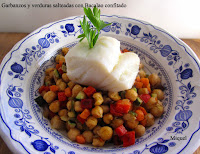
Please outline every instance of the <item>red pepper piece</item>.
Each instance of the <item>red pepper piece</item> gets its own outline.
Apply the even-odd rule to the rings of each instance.
[[[58,92],[58,99],[60,102],[68,100],[67,99],[67,98],[65,94],[65,92]]]
[[[48,91],[50,91],[50,87],[49,86],[45,86],[44,90],[47,92]]]
[[[122,51],[123,53],[127,52],[131,52],[127,49],[123,49]]]
[[[87,87],[87,88],[83,90],[85,94],[89,97],[91,97],[96,91],[96,89],[91,86]]]
[[[61,67],[60,69],[59,67],[58,71],[61,76],[63,73],[64,73]]]
[[[144,101],[142,102],[147,103],[151,97],[149,94],[141,94],[139,97]]]
[[[39,89],[39,91],[40,95],[43,91],[47,91],[46,92],[50,90],[49,86],[43,86],[45,85],[41,86]]]
[[[122,136],[123,146],[124,147],[125,147],[135,144],[135,131],[131,131],[129,132],[128,132],[124,135]]]
[[[46,86],[41,86],[39,89],[39,92],[41,95],[42,91],[44,91],[45,87]]]
[[[61,61],[60,60],[58,64],[56,64],[56,68],[57,70],[61,67],[62,67],[63,62]]]
[[[116,112],[123,113],[121,114],[128,113],[131,107],[131,103],[128,99],[125,99],[117,101],[116,106],[115,110],[116,108]]]
[[[86,120],[86,119],[81,118],[80,115],[80,113],[77,117],[77,119],[80,123],[81,121],[81,124],[84,124]]]
[[[93,99],[81,99],[81,107],[84,109],[91,109],[93,105]]]
[[[110,104],[110,113],[114,116],[123,116],[123,114],[116,111],[116,104]]]
[[[126,128],[122,125],[118,127],[115,129],[115,131],[119,137],[120,137],[127,133],[127,132]]]

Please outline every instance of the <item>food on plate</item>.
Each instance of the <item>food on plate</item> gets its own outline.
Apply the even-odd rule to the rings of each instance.
[[[76,46],[69,50],[68,54],[65,56],[67,68],[67,74],[70,80],[77,83],[84,85],[89,85],[94,87],[98,89],[106,90],[116,92],[124,90],[131,88],[138,73],[140,61],[138,55],[132,52],[127,52],[122,54],[120,50],[120,43],[117,39],[107,36],[103,36],[98,39],[99,34],[100,30],[108,25],[103,22],[100,18],[100,11],[95,6],[92,13],[90,8],[86,9],[85,7],[84,11],[87,16],[96,28],[91,28],[89,23],[86,20],[85,15],[81,26],[84,33],[78,36],[82,39]]]
[[[139,68],[140,60],[137,54],[131,52],[121,53],[120,48],[120,42],[114,38],[110,37],[102,36],[97,41],[95,46],[91,49],[89,49],[88,43],[86,39],[76,45],[76,46],[69,50],[68,54],[65,56],[66,60],[67,68],[67,74],[70,80],[77,83],[84,85],[89,85],[94,87],[98,89],[107,90],[116,92],[124,90],[131,88],[138,73]]]
[[[163,115],[164,109],[162,102],[165,93],[158,87],[161,87],[161,78],[155,73],[148,75],[144,70],[144,65],[140,64],[140,60],[136,54],[125,49],[121,51],[119,41],[113,38],[103,36],[98,39],[99,31],[107,25],[100,18],[100,10],[94,7],[93,12],[89,9],[84,9],[85,13],[94,25],[97,24],[97,30],[89,29],[88,24],[85,18],[81,23],[84,33],[80,35],[81,41],[73,49],[63,48],[61,54],[58,54],[55,59],[56,66],[46,69],[45,73],[44,84],[39,89],[40,96],[34,100],[44,108],[44,116],[50,119],[51,127],[55,129],[63,129],[67,131],[67,135],[70,140],[82,144],[91,144],[96,147],[101,147],[108,143],[113,143],[125,147],[135,144],[135,137],[140,137],[144,135],[147,127],[153,126],[155,119]]]
[[[44,109],[44,116],[50,119],[51,127],[58,130],[63,129],[67,131],[68,138],[75,142],[82,144],[92,144],[93,146],[100,147],[108,143],[113,143],[117,145],[129,146],[135,143],[135,137],[140,137],[145,134],[146,129],[154,124],[156,118],[162,116],[164,109],[161,101],[164,99],[164,91],[158,88],[161,87],[160,77],[156,74],[147,75],[140,77],[139,72],[132,87],[129,89],[117,92],[99,90],[91,86],[86,86],[73,82],[68,78],[65,61],[63,61],[64,54],[69,54],[64,52],[56,56],[57,62],[55,68],[47,68],[45,72],[44,85],[39,88],[40,96],[34,100]],[[156,85],[152,85],[151,80],[153,80]],[[139,71],[144,71],[142,66]],[[67,50],[64,47],[62,51]]]

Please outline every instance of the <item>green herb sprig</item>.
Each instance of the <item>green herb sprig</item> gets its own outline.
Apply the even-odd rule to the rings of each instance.
[[[80,24],[83,30],[83,34],[79,35],[78,38],[80,38],[80,42],[86,37],[88,41],[89,47],[89,48],[93,48],[96,43],[100,33],[100,30],[104,28],[105,27],[109,26],[111,23],[108,24],[101,20],[100,19],[100,9],[99,9],[95,7],[93,9],[93,13],[92,10],[89,8],[84,8],[84,13],[85,13],[82,23],[80,20]],[[94,26],[96,28],[91,28],[90,25],[86,19],[86,15],[88,18]]]

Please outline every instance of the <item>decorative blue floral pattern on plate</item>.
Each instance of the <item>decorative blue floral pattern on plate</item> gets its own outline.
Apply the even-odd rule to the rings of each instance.
[[[172,141],[171,143],[169,139],[165,139],[165,140],[162,138],[158,138],[158,141],[150,143],[151,144],[146,144],[144,149],[141,151],[137,150],[133,151],[133,154],[141,154],[147,150],[149,150],[150,153],[157,154],[162,154],[167,152],[170,147],[174,147],[176,144],[176,143]]]
[[[172,123],[172,127],[167,127],[166,130],[170,132],[173,131],[173,133],[181,133],[189,127],[189,119],[192,117],[193,113],[189,108],[191,107],[189,107],[193,102],[193,100],[192,99],[196,97],[197,94],[193,91],[195,91],[195,86],[192,86],[190,81],[186,84],[183,83],[183,80],[186,80],[192,77],[193,77],[193,70],[190,68],[188,67],[190,66],[188,63],[184,65],[184,67],[181,65],[177,70],[176,68],[175,72],[177,75],[177,79],[176,81],[180,83],[181,86],[179,88],[181,94],[180,98],[182,99],[177,100],[175,108],[175,110],[179,110],[175,117],[176,122]]]
[[[48,149],[49,148],[52,153],[55,153],[55,149],[56,150],[60,148],[57,146],[53,146],[53,143],[50,142],[48,138],[43,137],[39,135],[39,131],[35,129],[33,125],[31,124],[34,122],[31,122],[32,117],[29,110],[25,109],[23,111],[23,102],[20,98],[21,96],[21,92],[22,94],[24,90],[18,86],[9,85],[6,91],[8,98],[9,96],[9,100],[8,102],[9,106],[15,109],[15,113],[14,116],[17,120],[14,121],[15,125],[19,126],[21,132],[25,132],[31,139],[32,135],[34,135],[40,138],[32,142],[31,143],[35,150],[40,151],[47,151]],[[48,153],[50,154],[50,152]]]
[[[114,146],[110,146],[103,148],[97,148],[85,145],[79,145],[68,140],[64,135],[50,127],[49,121],[42,116],[42,109],[34,102],[34,98],[38,95],[38,88],[43,84],[44,70],[49,67],[54,65],[53,60],[57,50],[65,46],[72,47],[78,42],[77,37],[82,31],[79,21],[82,17],[77,17],[61,20],[38,29],[16,45],[2,63],[1,68],[0,80],[1,86],[1,99],[0,112],[1,118],[3,122],[8,129],[10,138],[21,146],[20,152],[36,153],[41,152],[46,154],[53,153],[65,153],[72,154],[79,153],[81,149],[83,153],[93,152],[114,153],[132,153],[136,154],[149,152],[160,154],[160,153],[173,152],[179,153],[192,147],[191,145],[197,140],[197,136],[200,128],[198,123],[200,115],[198,110],[199,106],[195,101],[199,100],[198,93],[200,84],[198,80],[193,80],[199,78],[199,62],[186,46],[181,42],[163,30],[153,26],[145,22],[129,18],[113,16],[103,16],[104,21],[113,23],[109,26],[104,28],[100,34],[110,35],[118,38],[121,42],[121,47],[126,48],[138,54],[141,60],[145,65],[145,69],[150,73],[156,72],[161,77],[163,86],[166,88],[165,93],[165,99],[162,101],[165,108],[163,116],[156,120],[155,125],[147,129],[145,135],[137,139],[135,145],[125,148]],[[187,135],[188,139],[180,143],[179,141],[170,139],[170,135]],[[48,61],[44,60],[47,55],[53,57]],[[16,135],[24,136],[16,139]],[[5,110],[9,112],[2,112]]]
[[[21,60],[23,62],[25,62],[25,66],[24,67],[20,64],[16,62],[12,64],[10,68],[12,70],[7,73],[11,76],[15,75],[14,76],[14,78],[19,78],[21,80],[25,79],[23,77],[27,72],[28,74],[28,66],[31,66],[32,61],[41,58],[45,53],[45,48],[49,48],[51,46],[49,45],[55,43],[59,43],[59,37],[53,32],[51,33],[47,33],[44,38],[40,38],[37,45],[33,46],[30,48],[26,48],[24,53],[21,55],[23,56]]]
[[[162,41],[158,39],[158,36],[151,33],[150,32],[148,33],[143,32],[142,34],[140,33],[141,29],[138,25],[132,25],[130,22],[128,25],[129,28],[126,28],[125,36],[126,35],[127,35],[134,39],[133,40],[137,39],[141,40],[139,41],[148,45],[150,49],[151,50],[155,53],[160,52],[160,55],[161,53],[162,57],[166,57],[169,62],[168,65],[172,65],[176,63],[176,62],[180,60],[179,52],[175,50],[174,51],[170,45],[164,45],[160,42]]]
[[[75,27],[74,24],[70,23],[70,24],[68,23],[64,25],[61,25],[60,27],[61,31],[64,35],[64,37],[70,36],[74,35],[72,36],[76,36],[77,35],[78,37],[77,33],[78,33],[82,34],[83,32],[82,27],[81,29],[81,25],[77,25],[75,29]],[[121,31],[121,24],[117,22],[112,22],[112,24],[102,29],[102,31],[107,32],[116,32],[114,33],[119,34]],[[91,22],[89,20],[90,27],[93,28],[93,26]],[[106,23],[108,23],[107,21]]]

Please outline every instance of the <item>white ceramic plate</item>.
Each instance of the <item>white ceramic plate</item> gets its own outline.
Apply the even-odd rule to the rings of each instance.
[[[49,121],[42,116],[42,112],[38,105],[33,100],[39,95],[37,91],[39,87],[43,84],[44,70],[53,64],[53,57],[61,47],[72,47],[78,42],[77,37],[82,31],[79,22],[83,17],[73,17],[54,22],[44,26],[38,29],[16,44],[13,48],[2,61],[0,78],[1,84],[1,102],[0,106],[1,128],[6,141],[13,152],[26,153],[43,153],[47,154],[52,153],[67,154],[82,153],[131,153],[135,154],[144,153],[154,153],[158,154],[165,153],[191,153],[199,146],[200,122],[199,102],[200,68],[199,60],[191,49],[181,41],[165,31],[146,22],[130,18],[115,16],[102,16],[102,19],[107,22],[112,22],[111,26],[105,28],[101,31],[101,35],[106,35],[114,37],[121,41],[121,49],[126,48],[137,53],[145,66],[145,70],[150,73],[158,73],[162,81],[162,85],[166,88],[163,103],[165,112],[161,118],[157,119],[154,125],[147,129],[145,135],[137,139],[135,145],[125,148],[117,146],[108,146],[101,148],[97,148],[87,145],[80,145],[69,140],[66,136],[55,130],[51,129]]]

